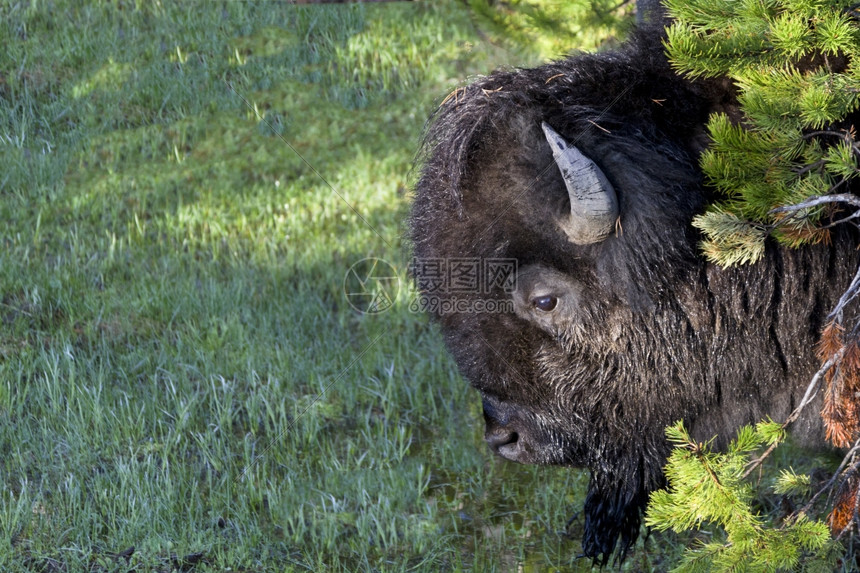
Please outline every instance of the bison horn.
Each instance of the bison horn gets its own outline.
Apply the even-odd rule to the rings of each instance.
[[[582,245],[596,243],[604,240],[614,229],[619,213],[618,203],[616,193],[601,169],[590,159],[569,143],[546,123],[542,121],[542,128],[552,150],[553,157],[560,170],[570,198],[571,212],[569,216],[561,219],[560,225],[572,243]]]

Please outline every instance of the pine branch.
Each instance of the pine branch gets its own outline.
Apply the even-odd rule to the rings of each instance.
[[[675,22],[667,31],[666,48],[675,69],[691,77],[725,76],[735,82],[742,119],[716,114],[707,125],[712,144],[699,160],[704,175],[721,200],[692,222],[705,235],[701,247],[707,259],[721,266],[755,263],[763,254],[768,236],[791,248],[830,239],[829,229],[846,223],[860,228],[860,196],[853,194],[860,171],[860,144],[846,119],[860,111],[860,11],[835,0],[813,1],[666,0],[667,11]],[[860,376],[860,319],[845,331],[842,326],[847,307],[860,296],[860,269],[830,314],[817,351],[822,364],[808,384],[800,403],[781,424],[770,422],[742,429],[725,454],[712,453],[706,444],[695,444],[678,424],[669,436],[677,447],[665,468],[670,490],[654,492],[645,521],[654,528],[684,530],[709,522],[722,527],[726,535],[725,543],[710,543],[685,555],[683,564],[691,570],[796,570],[804,555],[815,560],[822,571],[831,570],[840,546],[830,543],[827,524],[805,517],[815,501],[839,488],[838,505],[829,519],[835,535],[843,535],[848,521],[860,525]],[[813,495],[808,504],[777,527],[771,526],[751,508],[752,486],[746,481],[774,453],[787,431],[821,392],[825,392],[825,424],[831,441],[857,440],[830,481]],[[791,473],[782,475],[778,485],[787,493],[808,494],[808,478]]]

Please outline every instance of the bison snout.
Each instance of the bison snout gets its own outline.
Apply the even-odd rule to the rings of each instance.
[[[509,460],[518,461],[522,453],[519,446],[519,436],[518,432],[504,428],[497,428],[492,430],[488,429],[485,434],[485,440],[492,451],[496,454]]]
[[[486,426],[484,438],[491,450],[496,454],[508,460],[523,463],[531,463],[529,448],[526,447],[527,442],[526,435],[513,418],[508,413],[504,405],[497,400],[485,396],[483,402],[484,415]]]

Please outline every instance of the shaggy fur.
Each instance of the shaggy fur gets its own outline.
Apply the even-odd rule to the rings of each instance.
[[[556,284],[562,306],[552,317],[532,316],[527,309],[513,313],[436,313],[435,317],[462,373],[483,395],[488,441],[506,458],[525,463],[560,464],[590,469],[591,481],[585,504],[584,554],[603,564],[616,549],[623,556],[639,534],[641,512],[651,491],[664,485],[662,469],[669,451],[663,428],[682,418],[697,439],[729,438],[740,425],[765,418],[784,419],[799,401],[817,366],[813,351],[824,315],[836,302],[858,265],[854,238],[834,232],[833,245],[790,251],[770,244],[765,259],[757,265],[725,270],[707,263],[697,252],[698,234],[689,222],[710,200],[696,161],[706,142],[704,126],[710,111],[733,111],[734,95],[725,82],[693,83],[672,73],[655,34],[641,34],[617,52],[572,57],[534,69],[499,71],[455,92],[440,106],[429,124],[410,225],[415,257],[419,260],[459,258],[516,258],[520,275],[517,289],[526,289],[533,279]],[[543,120],[599,165],[618,193],[621,214],[619,232],[599,244],[572,245],[555,222],[569,207],[568,196],[540,126]],[[802,443],[813,444],[821,439],[820,404],[812,404],[792,430]],[[458,299],[512,298],[500,289],[490,293],[457,294]]]

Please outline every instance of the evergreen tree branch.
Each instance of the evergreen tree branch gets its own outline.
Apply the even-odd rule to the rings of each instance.
[[[664,0],[673,23],[667,30],[665,47],[675,69],[691,77],[725,76],[736,84],[739,116],[715,113],[707,125],[711,144],[699,163],[718,200],[692,222],[704,234],[701,248],[707,259],[723,267],[754,263],[764,256],[766,241],[772,238],[789,248],[829,239],[829,229],[844,223],[860,228],[860,144],[854,127],[860,110],[860,5],[832,0],[811,3],[803,0],[768,2],[725,0]],[[807,385],[801,401],[781,424],[772,421],[741,429],[726,453],[713,453],[707,444],[695,444],[678,424],[674,430],[676,449],[665,468],[669,487],[652,495],[645,523],[652,527],[682,531],[709,522],[725,530],[725,541],[706,544],[685,554],[682,570],[798,571],[802,562],[822,571],[833,570],[842,549],[832,538],[860,524],[860,322],[848,314],[860,297],[859,270],[830,313],[817,352],[822,364]],[[804,507],[776,525],[752,504],[755,489],[748,479],[771,456],[792,426],[820,395],[825,394],[823,417],[829,440],[849,448],[838,469]],[[835,503],[827,523],[807,517],[806,512],[827,493]],[[785,495],[811,495],[808,483],[793,473],[779,484]],[[843,315],[854,323],[843,328]]]

